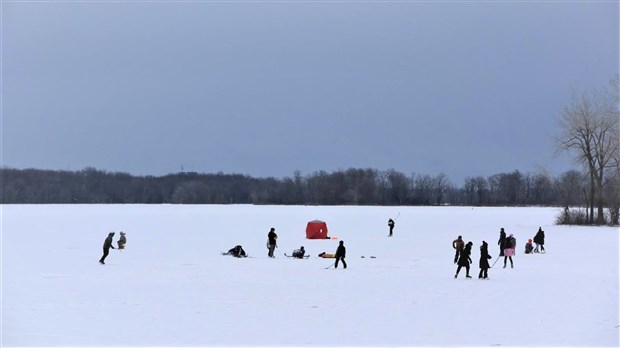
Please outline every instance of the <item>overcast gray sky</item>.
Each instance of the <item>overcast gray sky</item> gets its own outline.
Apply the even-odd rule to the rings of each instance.
[[[2,2],[2,165],[11,167],[78,170],[88,166],[138,175],[160,175],[181,171],[240,173],[260,177],[285,177],[300,169],[302,174],[351,168],[395,169],[406,174],[445,174],[459,186],[465,177],[514,171],[531,172],[546,170],[555,176],[574,166],[569,156],[554,157],[553,141],[561,108],[570,101],[571,91],[603,87],[619,72],[619,2],[600,2],[273,2]]]

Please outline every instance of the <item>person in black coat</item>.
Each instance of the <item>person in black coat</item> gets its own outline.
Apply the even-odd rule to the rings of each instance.
[[[112,240],[115,233],[114,232],[110,232],[106,238],[103,245],[103,255],[99,261],[101,264],[105,264],[105,258],[108,256],[110,248],[115,249],[112,244]]]
[[[539,229],[535,236],[533,240],[536,245],[535,250],[534,248],[534,253],[538,253],[539,251],[539,245],[541,249],[541,252],[546,252],[544,246],[544,240],[545,238],[544,231],[543,231],[540,226]]]
[[[221,254],[223,255],[229,255],[240,258],[242,257],[246,257],[247,256],[241,245],[236,245],[235,247],[231,248],[228,252],[224,253]]]
[[[339,261],[341,261],[343,265],[343,268],[346,269],[347,265],[344,259],[345,259],[346,253],[346,249],[344,245],[343,241],[340,241],[335,256],[336,256],[336,260],[333,268],[337,268],[338,266]]]
[[[506,234],[503,227],[500,230],[500,237],[497,244],[498,244],[500,249],[500,253],[499,257],[504,256],[504,246],[506,238]]]
[[[267,241],[268,255],[269,257],[274,258],[273,254],[276,247],[277,249],[277,240],[278,236],[275,232],[275,228],[272,227],[269,232],[268,235],[268,243]]]
[[[395,224],[394,220],[391,219],[391,217],[388,221],[389,231],[389,237],[391,237],[393,233],[393,231]]]
[[[473,244],[471,241],[466,244],[464,249],[460,252],[458,263],[457,261],[458,266],[454,278],[456,279],[462,267],[466,267],[466,278],[471,278],[470,274],[469,276],[470,265],[472,262],[470,255],[471,255],[471,248]]]
[[[479,266],[480,268],[479,279],[487,279],[488,277],[488,270],[490,267],[488,260],[492,258],[489,254],[488,251],[488,244],[484,241],[483,241],[481,246],[480,247],[480,255]]]

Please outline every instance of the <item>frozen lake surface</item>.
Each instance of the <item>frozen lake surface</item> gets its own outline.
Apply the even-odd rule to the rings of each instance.
[[[610,227],[572,227],[552,225],[559,208],[388,207],[266,206],[238,205],[2,205],[2,346],[503,346],[619,346],[619,229]],[[478,280],[479,245],[487,240],[493,263],[498,255],[499,227],[516,236],[518,243],[514,269],[504,268],[501,260],[489,272],[490,280]],[[455,280],[452,241],[459,235],[473,243],[471,279],[465,279],[465,269]],[[127,250],[111,250],[104,266],[98,263],[106,235],[113,230],[115,247],[121,230],[127,233]],[[327,222],[332,240],[305,240],[306,223],[316,218]],[[545,230],[547,254],[523,255],[524,244],[541,226]],[[320,252],[334,253],[340,239],[346,244],[348,269],[326,269],[334,260],[317,258]],[[274,259],[267,258],[266,236],[271,226],[277,230],[279,245]],[[240,243],[251,257],[242,259],[219,255]],[[303,245],[311,257],[303,261],[282,256]],[[393,237],[388,238],[387,220],[398,216]]]

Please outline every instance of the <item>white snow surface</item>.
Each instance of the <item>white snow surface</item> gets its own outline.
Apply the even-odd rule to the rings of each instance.
[[[553,225],[561,208],[394,207],[208,205],[2,205],[2,346],[295,346],[531,346],[619,346],[619,229],[615,227],[574,227]],[[503,268],[503,257],[489,272],[490,280],[478,280],[479,245],[487,240],[493,263],[499,254],[497,244],[500,226],[517,238],[518,245],[513,268]],[[464,268],[456,280],[452,241],[459,235],[473,243],[471,279],[466,279]],[[114,247],[121,231],[127,232],[127,249],[111,250],[104,266],[99,264],[104,238],[114,230]],[[340,240],[346,244],[348,269],[326,269],[334,260],[317,258],[320,252],[334,253]],[[526,240],[533,237],[539,226],[545,231],[547,254],[524,255],[523,251]],[[331,240],[306,240],[305,225],[316,218],[327,222]],[[266,237],[271,226],[277,230],[279,247],[274,258],[267,258]],[[251,257],[240,259],[219,254],[240,243]],[[311,257],[305,260],[283,257],[303,245]],[[398,217],[393,237],[388,238],[387,219]]]

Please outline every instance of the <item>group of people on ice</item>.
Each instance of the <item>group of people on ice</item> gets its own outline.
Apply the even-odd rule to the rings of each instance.
[[[334,268],[338,268],[338,264],[342,262],[343,268],[347,269],[347,265],[345,261],[346,252],[346,248],[343,241],[340,241],[335,254],[326,254],[324,251],[317,256],[324,258],[335,258]],[[268,257],[274,258],[274,252],[277,247],[277,235],[273,226],[267,234],[267,239],[266,246],[268,250]],[[230,255],[236,257],[247,257],[246,253],[243,249],[241,245],[237,245],[226,252],[222,252],[222,255]],[[306,251],[303,245],[299,249],[295,249],[290,257],[302,259],[306,257]]]
[[[472,242],[464,243],[462,236],[458,236],[451,244],[455,250],[454,262],[457,266],[456,273],[454,277],[456,279],[461,269],[465,266],[466,272],[466,278],[472,278],[469,274],[471,262],[472,264],[471,254]],[[500,236],[497,244],[498,244],[500,251],[499,257],[504,257],[504,264],[503,268],[507,268],[507,262],[510,261],[511,268],[515,268],[512,257],[515,253],[517,242],[513,234],[506,235],[504,228],[500,228]],[[544,244],[545,236],[541,226],[533,239],[529,239],[525,246],[525,254],[537,253],[540,252],[545,253]],[[480,248],[480,254],[479,265],[480,271],[478,277],[480,279],[488,279],[488,269],[491,268],[488,260],[492,258],[489,254],[488,249],[488,242],[482,241]],[[534,249],[532,241],[536,244],[536,248]]]
[[[105,264],[105,260],[106,258],[109,254],[109,250],[110,248],[115,249],[113,245],[113,238],[115,234],[115,232],[110,232],[106,238],[105,238],[103,246],[103,254],[98,263]],[[125,248],[125,245],[127,241],[126,236],[126,234],[122,231],[121,230],[119,240],[117,241],[118,249],[121,250]]]

